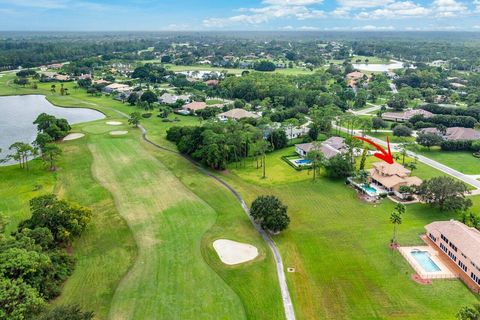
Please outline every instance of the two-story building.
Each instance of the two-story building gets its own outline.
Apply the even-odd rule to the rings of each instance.
[[[439,221],[433,222],[425,226],[427,237],[439,248],[446,258],[452,261],[458,269],[460,277],[476,292],[480,292],[480,231],[470,227],[458,221],[451,220],[449,221]]]

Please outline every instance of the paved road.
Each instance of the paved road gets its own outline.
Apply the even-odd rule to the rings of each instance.
[[[419,154],[415,153],[411,151],[408,151],[408,155],[412,157],[416,157],[419,161],[428,165],[447,174],[456,178],[480,190],[480,181],[477,180],[468,175],[462,173],[452,168],[442,164],[436,161]],[[374,142],[382,146],[387,146],[387,143],[383,140],[373,137],[366,135],[366,137],[370,139]],[[396,144],[391,143],[391,151],[400,151]],[[335,128],[345,132],[349,131],[346,128],[340,127],[336,125],[333,125]],[[361,130],[354,130],[354,134],[361,134]]]
[[[381,109],[381,106],[379,105],[372,104],[370,103],[366,103],[371,106],[371,107],[364,109],[356,111],[354,110],[349,111],[356,115],[368,115],[373,116],[373,115],[369,113],[380,109]]]
[[[219,182],[229,190],[236,198],[239,202],[255,228],[260,234],[271,250],[274,256],[279,284],[281,291],[282,299],[285,315],[286,320],[295,320],[295,314],[286,279],[282,257],[276,245],[269,235],[254,221],[250,214],[249,208],[244,200],[238,192],[229,184],[209,171],[192,159],[174,150],[160,146],[147,138],[147,131],[141,124],[139,127],[142,132],[142,136],[145,141],[158,148],[178,155],[189,161],[203,173]]]

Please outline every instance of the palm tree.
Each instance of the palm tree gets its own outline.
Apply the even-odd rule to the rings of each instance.
[[[266,153],[268,150],[270,146],[269,142],[265,141],[266,140],[262,140],[258,142],[258,150],[262,157],[261,159],[261,163],[263,171],[262,175],[262,179],[265,179],[266,177]]]
[[[314,182],[317,176],[317,173],[320,174],[321,167],[323,163],[324,159],[324,155],[319,149],[319,148],[315,145],[313,149],[309,152],[307,154],[305,158],[306,160],[310,160],[311,162],[311,167],[313,171],[313,180]]]
[[[400,203],[398,203],[395,207],[394,211],[391,213],[390,220],[394,227],[392,240],[392,244],[397,244],[397,226],[401,224],[402,222],[402,215],[405,213],[406,209],[404,205]]]
[[[413,171],[413,170],[417,169],[417,165],[413,162],[408,162],[410,163],[405,164],[405,167],[409,169],[412,173]]]
[[[369,176],[368,172],[364,170],[361,170],[359,171],[357,176],[360,182],[360,183],[365,184],[368,182],[368,176]]]

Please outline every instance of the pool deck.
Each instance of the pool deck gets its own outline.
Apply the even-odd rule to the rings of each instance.
[[[424,279],[449,279],[456,278],[459,276],[451,268],[448,264],[444,263],[444,260],[440,254],[435,249],[430,246],[420,245],[422,246],[415,246],[399,247],[398,249],[399,251],[409,263],[416,272],[420,276]],[[416,250],[425,251],[429,253],[430,257],[433,261],[441,270],[439,271],[429,272],[425,271],[423,267],[419,264],[411,254],[411,250]]]
[[[456,277],[461,279],[474,293],[480,294],[478,287],[474,281],[457,265],[446,255],[442,252],[440,248],[435,245],[425,234],[421,238],[427,245],[437,252],[437,255],[442,262],[449,267],[456,276]]]

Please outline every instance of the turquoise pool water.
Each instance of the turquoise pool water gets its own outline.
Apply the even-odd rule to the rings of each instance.
[[[301,165],[307,165],[311,163],[311,160],[301,159],[293,161],[296,163],[294,164]]]
[[[436,272],[441,271],[441,270],[435,262],[430,258],[430,254],[425,251],[415,250],[410,253],[413,257],[421,266],[426,272]]]
[[[369,193],[377,194],[375,193],[377,193],[377,189],[374,188],[369,185],[365,184],[363,186],[362,184],[362,189],[363,189]]]

